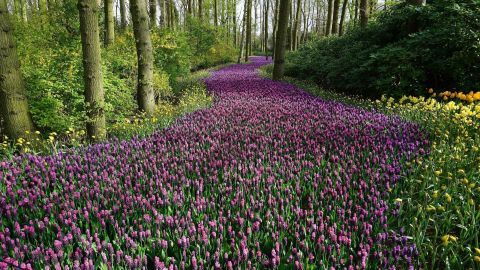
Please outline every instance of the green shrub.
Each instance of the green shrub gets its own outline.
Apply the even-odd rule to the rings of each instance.
[[[385,94],[396,97],[408,94],[419,94],[423,89],[431,87],[437,89],[480,89],[480,83],[480,16],[480,2],[472,0],[438,0],[421,7],[400,4],[379,15],[378,19],[363,29],[353,29],[344,36],[318,39],[311,42],[287,57],[287,74],[295,77],[312,79],[323,86],[340,90],[353,94],[375,97]]]

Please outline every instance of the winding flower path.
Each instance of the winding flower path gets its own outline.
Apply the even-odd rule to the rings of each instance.
[[[345,268],[349,269],[412,268],[418,251],[405,237],[389,228],[389,219],[396,215],[399,205],[388,194],[405,172],[404,163],[424,153],[423,147],[428,143],[417,126],[399,119],[314,97],[292,85],[259,77],[255,69],[269,62],[255,56],[250,64],[230,66],[215,72],[205,82],[217,99],[213,106],[185,116],[170,127],[144,139],[101,144],[73,153],[62,153],[50,157],[27,156],[16,157],[13,162],[0,162],[0,210],[2,217],[0,227],[0,264],[39,268],[67,266],[71,269],[90,269],[104,265],[154,269],[224,269],[275,268],[281,265],[299,269]]]

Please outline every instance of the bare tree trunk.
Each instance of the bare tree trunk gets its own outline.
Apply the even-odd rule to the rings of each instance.
[[[160,9],[160,15],[159,22],[159,26],[163,28],[164,27],[166,26],[166,11],[165,0],[158,0],[158,5]]]
[[[344,32],[344,26],[346,14],[348,0],[343,0],[342,10],[339,29],[339,35],[342,36]]]
[[[114,17],[113,0],[104,0],[104,23],[105,27],[104,42],[105,47],[108,47],[109,45],[114,43]]]
[[[214,4],[214,25],[217,26],[218,26],[218,9],[217,11],[218,7],[218,0],[213,0]]]
[[[201,22],[203,19],[203,0],[198,0],[198,17],[200,20]]]
[[[236,13],[236,0],[233,0],[233,5],[232,9],[233,15],[232,15],[233,33],[233,43],[236,48],[237,44],[237,30]]]
[[[333,4],[333,0],[328,0],[328,7],[327,20],[325,34],[327,36],[329,36],[331,32],[332,22]]]
[[[127,21],[127,17],[126,6],[125,0],[119,0],[120,10],[120,27],[123,32],[126,28],[128,23]]]
[[[294,18],[293,11],[294,7],[293,2],[290,3],[289,14],[289,27],[287,24],[287,33],[288,31],[287,41],[286,41],[289,46],[289,50],[292,51],[293,49],[293,41],[292,43],[293,37],[293,30]],[[293,0],[288,0],[291,1]]]
[[[84,82],[84,86],[87,120],[87,135],[91,140],[96,141],[104,139],[106,136],[104,104],[104,98],[103,81],[101,69],[101,54],[99,37],[98,16],[98,2],[95,0],[78,0],[78,6],[79,14],[83,56]]]
[[[331,33],[334,35],[338,33],[338,20],[340,0],[334,0],[333,9],[332,24],[332,28]]]
[[[267,0],[265,0],[264,6],[265,5],[264,23],[264,45],[266,60],[268,60],[268,21],[269,1]]]
[[[188,15],[190,15],[191,17],[192,13],[192,0],[188,0],[187,3],[187,7]]]
[[[272,5],[272,8],[274,8],[273,13],[274,13],[273,18],[274,16],[274,21],[272,37],[272,58],[275,59],[276,38],[276,34],[278,29],[278,12],[279,0],[275,0],[275,6]]]
[[[29,113],[25,87],[24,82],[20,68],[20,63],[18,57],[13,35],[13,29],[10,20],[6,4],[3,0],[0,4],[0,95],[0,116],[4,121],[5,134],[11,138],[16,139],[26,135],[24,131],[33,131],[33,124]]]
[[[353,0],[355,1],[354,20],[356,26],[358,22],[358,18],[359,4],[359,0]]]
[[[368,0],[360,0],[360,26],[362,27],[366,27],[368,23],[369,15],[369,9]]]
[[[149,0],[149,11],[150,27],[156,27],[157,25],[157,5],[156,0]]]
[[[245,52],[245,62],[247,62],[251,52],[250,50],[251,46],[251,34],[252,30],[251,28],[252,18],[251,14],[252,8],[252,0],[245,0],[247,3],[246,12],[247,16],[246,25],[246,33]]]
[[[135,40],[137,52],[138,68],[137,93],[137,101],[140,110],[145,112],[150,115],[153,114],[155,106],[154,93],[152,85],[153,75],[153,57],[152,46],[149,29],[149,21],[145,0],[130,0],[130,9],[132,18]]]
[[[293,43],[292,49],[295,50],[297,49],[297,37],[299,29],[299,25],[301,6],[301,0],[297,0],[296,12],[295,17],[294,27],[293,31],[292,40],[291,42]]]
[[[239,56],[238,57],[237,63],[240,63],[241,61],[243,49],[246,24],[247,16],[247,8],[248,2],[249,1],[245,0],[244,7],[244,11],[242,23],[242,30],[240,40]]]
[[[279,80],[283,78],[285,68],[284,64],[285,60],[286,40],[287,31],[288,23],[288,15],[290,3],[289,0],[280,0],[280,5],[278,27],[277,38],[275,50],[275,57],[273,73],[273,80]]]

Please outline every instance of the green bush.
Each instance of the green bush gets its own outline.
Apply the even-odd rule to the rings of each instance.
[[[342,37],[324,38],[312,41],[296,52],[289,54],[287,58],[287,74],[295,77],[312,79],[324,87],[333,88],[353,94],[375,97],[385,94],[396,97],[408,94],[420,94],[425,88],[470,90],[480,88],[480,18],[480,2],[473,0],[438,0],[421,7],[400,4],[379,15],[377,20],[371,23],[365,29],[355,28]]]
[[[52,132],[63,133],[72,127],[76,129],[85,125],[83,66],[78,13],[75,0],[66,0],[60,5],[50,4],[48,14],[34,13],[27,23],[14,17],[15,32],[22,72],[25,78],[30,110],[36,128],[44,135]],[[219,29],[191,18],[185,31],[164,28],[151,30],[154,59],[154,79],[153,83],[157,102],[163,101],[178,103],[181,96],[189,93],[184,93],[188,87],[181,87],[182,94],[173,88],[180,77],[189,77],[190,71],[233,61],[236,52]],[[136,114],[137,105],[136,101],[137,59],[134,36],[130,28],[123,32],[117,32],[115,42],[107,48],[102,47],[102,71],[105,96],[105,106],[107,122],[112,125]]]
[[[74,1],[65,1],[62,7],[51,6],[48,16],[37,14],[27,23],[17,22],[15,26],[15,33],[17,37],[17,45],[23,74],[25,78],[30,110],[32,117],[37,128],[45,132],[63,132],[72,127],[83,126],[85,118],[83,89],[83,73],[80,37],[76,5]],[[119,39],[112,47],[102,53],[103,63],[102,68],[103,74],[107,117],[108,121],[114,121],[132,113],[136,107],[132,77],[133,73],[136,68],[136,57],[134,47],[129,46],[130,41]]]
[[[212,67],[216,65],[234,62],[237,52],[229,39],[225,38],[225,34],[213,26],[202,22],[195,18],[189,18],[187,25],[187,32],[188,39],[192,47],[192,51],[193,55],[192,60],[192,69],[195,70]]]

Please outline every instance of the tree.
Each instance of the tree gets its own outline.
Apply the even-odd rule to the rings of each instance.
[[[248,1],[246,0],[244,2],[244,11],[242,23],[241,27],[242,29],[240,40],[240,44],[238,60],[237,63],[240,63],[242,56],[243,48],[244,44],[245,30],[246,26],[247,14],[246,10],[247,10]]]
[[[348,0],[343,0],[342,10],[340,22],[339,29],[339,35],[342,36],[344,32],[344,26],[346,14]]]
[[[272,4],[273,14],[273,24],[272,43],[272,58],[275,59],[275,53],[276,41],[276,37],[278,22],[278,5],[279,0],[275,0],[275,5]]]
[[[217,26],[218,26],[218,6],[217,8],[218,2],[217,4],[218,0],[213,0],[214,2],[214,25]]]
[[[336,34],[338,33],[338,20],[340,0],[334,0],[333,7],[332,24],[332,26],[331,33],[335,35]]]
[[[127,22],[126,7],[125,0],[119,0],[120,10],[120,28],[122,31],[126,29],[128,23]]]
[[[198,0],[198,17],[200,20],[201,22],[203,19],[203,0]]]
[[[25,131],[33,131],[33,124],[28,109],[28,105],[24,81],[20,69],[20,65],[12,31],[13,31],[5,1],[0,1],[0,89],[0,114],[4,121],[5,134],[14,139],[18,138],[25,135]]]
[[[149,0],[149,9],[150,23],[150,27],[154,27],[157,26],[157,19],[156,21],[157,15],[157,9],[156,0]]]
[[[252,12],[252,0],[244,0],[247,2],[246,11],[246,32],[245,51],[245,62],[247,62],[251,52],[250,50],[251,48],[252,21],[251,10]]]
[[[114,17],[113,0],[104,0],[104,16],[105,14],[104,20],[105,28],[104,43],[106,47],[113,43],[114,41]]]
[[[97,141],[106,137],[104,105],[104,96],[103,83],[101,69],[101,56],[99,36],[98,17],[98,4],[96,0],[79,0],[77,6],[79,11],[83,58],[84,80],[84,89],[87,118],[87,134],[91,140]]]
[[[369,15],[369,9],[368,0],[360,0],[360,25],[361,27],[365,27],[368,23]]]
[[[265,0],[264,7],[264,49],[266,57],[266,60],[268,60],[268,17],[269,5],[269,1],[267,0]]]
[[[284,66],[285,56],[286,44],[288,21],[288,15],[290,3],[289,0],[280,0],[279,16],[278,21],[278,27],[276,40],[275,51],[275,57],[273,73],[273,79],[278,80],[282,79],[284,75],[284,71],[285,67]]]
[[[232,16],[233,34],[233,43],[236,48],[237,45],[237,24],[236,19],[237,21],[236,14],[236,4],[237,4],[236,0],[231,0],[233,1],[232,6]]]
[[[328,0],[328,4],[327,9],[328,9],[327,16],[326,26],[325,33],[326,36],[329,36],[331,32],[332,17],[333,9],[333,0]]]
[[[299,27],[300,16],[301,6],[301,0],[297,0],[296,10],[295,19],[292,36],[292,49],[295,50],[297,49],[297,43]]]
[[[154,93],[152,84],[153,76],[153,55],[152,46],[149,29],[149,19],[146,7],[146,2],[143,0],[130,0],[130,9],[131,13],[135,39],[137,54],[138,69],[137,88],[137,102],[140,110],[145,112],[150,115],[154,113],[155,104]]]

